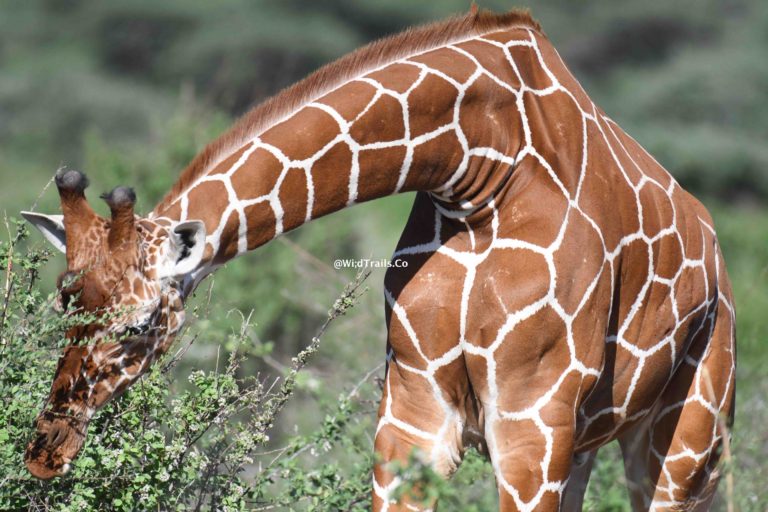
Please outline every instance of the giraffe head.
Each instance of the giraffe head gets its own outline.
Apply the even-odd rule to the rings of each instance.
[[[24,211],[23,216],[38,228],[53,245],[66,254],[67,269],[58,280],[58,303],[66,313],[80,312],[89,314],[93,321],[85,325],[76,325],[65,332],[68,343],[59,361],[46,405],[36,420],[36,433],[26,450],[25,463],[35,477],[46,479],[66,473],[83,444],[90,419],[96,410],[131,385],[168,346],[182,325],[184,292],[190,290],[191,274],[201,263],[205,241],[205,229],[200,221],[176,223],[163,219],[140,218],[134,214],[135,193],[130,188],[120,187],[103,196],[111,211],[111,218],[102,218],[91,209],[85,197],[87,178],[76,170],[57,172],[56,181],[63,215],[48,216]]]

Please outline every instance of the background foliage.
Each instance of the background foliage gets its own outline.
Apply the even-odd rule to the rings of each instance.
[[[86,448],[71,476],[46,485],[33,480],[22,470],[21,455],[33,416],[44,400],[61,343],[45,301],[64,259],[50,256],[36,233],[9,250],[18,228],[11,223],[1,248],[4,291],[11,306],[3,316],[0,373],[0,509],[79,509],[186,508],[199,505],[244,508],[269,505],[279,509],[365,509],[377,388],[384,352],[380,269],[368,279],[372,289],[347,316],[333,324],[308,367],[296,376],[295,393],[270,428],[253,430],[273,381],[290,373],[291,360],[310,340],[353,271],[333,271],[334,258],[387,257],[392,251],[413,199],[406,195],[370,203],[315,222],[231,264],[200,289],[193,305],[198,314],[178,347],[192,346],[167,372],[156,371],[96,419]],[[253,104],[324,63],[368,41],[410,25],[467,10],[467,0],[421,2],[382,0],[187,1],[8,0],[0,4],[0,209],[12,217],[33,204],[59,164],[84,170],[92,180],[92,195],[122,183],[137,188],[140,211],[149,211],[193,154]],[[765,312],[768,307],[768,71],[768,4],[761,0],[591,1],[531,0],[527,4],[592,97],[712,209],[734,284],[738,309],[739,379],[733,462],[736,506],[749,511],[767,510],[768,392]],[[445,488],[444,510],[494,510],[496,497],[490,469],[478,456],[469,455],[452,485]],[[586,500],[589,510],[628,510],[616,447],[602,449]],[[245,388],[253,390],[253,403],[214,424],[209,408],[233,403]],[[236,461],[217,463],[221,442],[234,442],[240,434],[250,439]],[[49,189],[38,200],[39,211],[56,211],[56,194]],[[514,6],[505,1],[479,1],[480,6],[501,10]],[[211,429],[193,444],[193,427]],[[7,255],[15,252],[18,266],[9,273]],[[278,454],[277,473],[265,470]]]

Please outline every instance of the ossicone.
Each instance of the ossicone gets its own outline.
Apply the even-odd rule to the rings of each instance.
[[[64,223],[68,237],[72,240],[77,240],[83,231],[88,229],[97,216],[87,202],[84,192],[89,183],[85,175],[78,171],[70,169],[59,169],[55,176],[55,182],[59,192],[60,200]]]
[[[60,192],[74,192],[78,194],[83,194],[85,189],[89,186],[89,180],[85,175],[77,170],[63,168],[58,170],[55,176],[55,183]]]
[[[101,195],[110,208],[111,214],[111,221],[109,229],[108,241],[111,249],[114,250],[124,247],[124,244],[129,244],[135,242],[136,238],[134,207],[136,200],[136,195],[133,189],[129,187],[120,186],[115,188],[110,192]]]
[[[132,208],[136,201],[136,195],[134,190],[130,187],[118,186],[110,192],[102,194],[100,197],[106,202],[111,209],[126,207],[130,207]]]

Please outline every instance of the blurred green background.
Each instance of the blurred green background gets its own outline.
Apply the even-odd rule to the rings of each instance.
[[[139,211],[148,212],[195,153],[253,105],[329,61],[365,43],[408,26],[468,10],[468,0],[417,2],[402,0],[253,1],[145,0],[104,2],[92,0],[6,0],[0,3],[0,209],[11,216],[37,202],[40,211],[55,212],[58,200],[52,187],[41,193],[57,167],[64,165],[85,171],[92,180],[91,198],[119,184],[133,185],[139,193]],[[710,208],[714,216],[736,292],[739,344],[738,395],[733,467],[738,503],[742,510],[768,510],[768,345],[765,341],[768,280],[768,3],[763,0],[591,1],[543,0],[517,4],[500,1],[478,1],[481,7],[502,11],[514,7],[529,7],[593,99]],[[405,221],[413,197],[404,195],[359,206],[313,223],[220,270],[211,282],[213,302],[195,328],[213,335],[199,338],[176,371],[185,376],[194,368],[210,368],[221,338],[213,334],[237,325],[229,311],[252,312],[256,326],[252,350],[272,362],[252,369],[276,373],[307,342],[353,270],[332,270],[334,258],[389,257]],[[381,283],[384,270],[376,270],[362,305],[334,326],[304,379],[299,399],[292,401],[275,431],[316,428],[322,408],[383,360],[385,337]],[[615,448],[603,452],[589,492],[588,505],[593,510],[627,510]],[[494,482],[486,474],[466,492],[478,496],[481,511],[493,506]],[[50,265],[48,283],[63,266],[63,258]]]

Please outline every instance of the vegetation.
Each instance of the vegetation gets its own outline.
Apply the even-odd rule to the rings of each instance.
[[[306,367],[296,374],[293,359],[311,342],[340,289],[355,279],[354,270],[333,270],[333,259],[390,255],[413,200],[407,194],[354,208],[317,221],[227,266],[197,292],[191,324],[172,355],[92,422],[87,443],[70,476],[48,483],[35,482],[24,470],[21,457],[32,419],[44,401],[62,343],[62,320],[48,308],[55,274],[62,269],[62,257],[50,253],[41,238],[11,221],[0,246],[0,510],[208,509],[367,510],[372,441],[384,350],[382,270],[375,271],[368,282],[372,288],[344,318],[333,323]],[[348,50],[405,26],[467,10],[468,1],[410,2],[403,0],[255,1],[190,2],[186,0],[105,2],[90,0],[11,0],[0,7],[0,208],[12,219],[35,202],[39,211],[57,211],[56,193],[42,192],[60,163],[86,171],[96,193],[122,183],[137,188],[140,211],[148,212],[195,153],[249,106]],[[768,69],[763,61],[768,45],[768,4],[759,0],[683,0],[676,2],[530,0],[528,5],[597,103],[653,153],[690,191],[703,198],[713,213],[734,285],[738,313],[739,357],[737,412],[733,443],[734,506],[743,511],[767,510],[768,390],[765,335],[768,304],[768,119]],[[437,484],[444,510],[496,510],[495,485],[489,465],[472,451],[449,485]],[[601,449],[587,496],[588,511],[629,510],[617,448]],[[427,468],[411,467],[412,481],[436,481]],[[504,0],[480,1],[481,6],[503,11],[511,6]],[[280,411],[271,409],[285,389],[292,392]]]
[[[38,482],[27,473],[22,461],[29,428],[40,408],[56,364],[56,355],[66,344],[61,332],[68,326],[89,320],[81,315],[62,316],[51,311],[54,295],[44,296],[37,288],[38,271],[51,255],[45,249],[19,252],[17,244],[27,237],[27,227],[18,223],[14,239],[0,245],[0,265],[6,277],[0,340],[0,391],[4,399],[0,421],[0,510],[186,510],[190,509],[239,510],[305,505],[308,510],[361,508],[369,501],[368,475],[372,457],[369,448],[355,433],[353,425],[361,411],[369,413],[361,400],[371,393],[368,373],[329,410],[313,433],[287,436],[278,448],[266,449],[276,418],[302,383],[298,374],[319,349],[320,339],[332,321],[350,311],[365,290],[360,287],[367,274],[359,274],[334,303],[315,338],[291,360],[282,377],[239,376],[243,355],[240,346],[251,341],[249,318],[242,318],[239,331],[230,332],[227,338],[232,347],[225,359],[218,352],[214,369],[192,371],[182,391],[172,369],[200,333],[188,333],[175,355],[168,356],[123,397],[108,404],[89,426],[90,441],[73,465],[76,478],[66,478],[50,483]],[[348,449],[362,461],[343,473],[333,459],[303,469],[297,457],[307,451],[314,458],[335,448]]]

